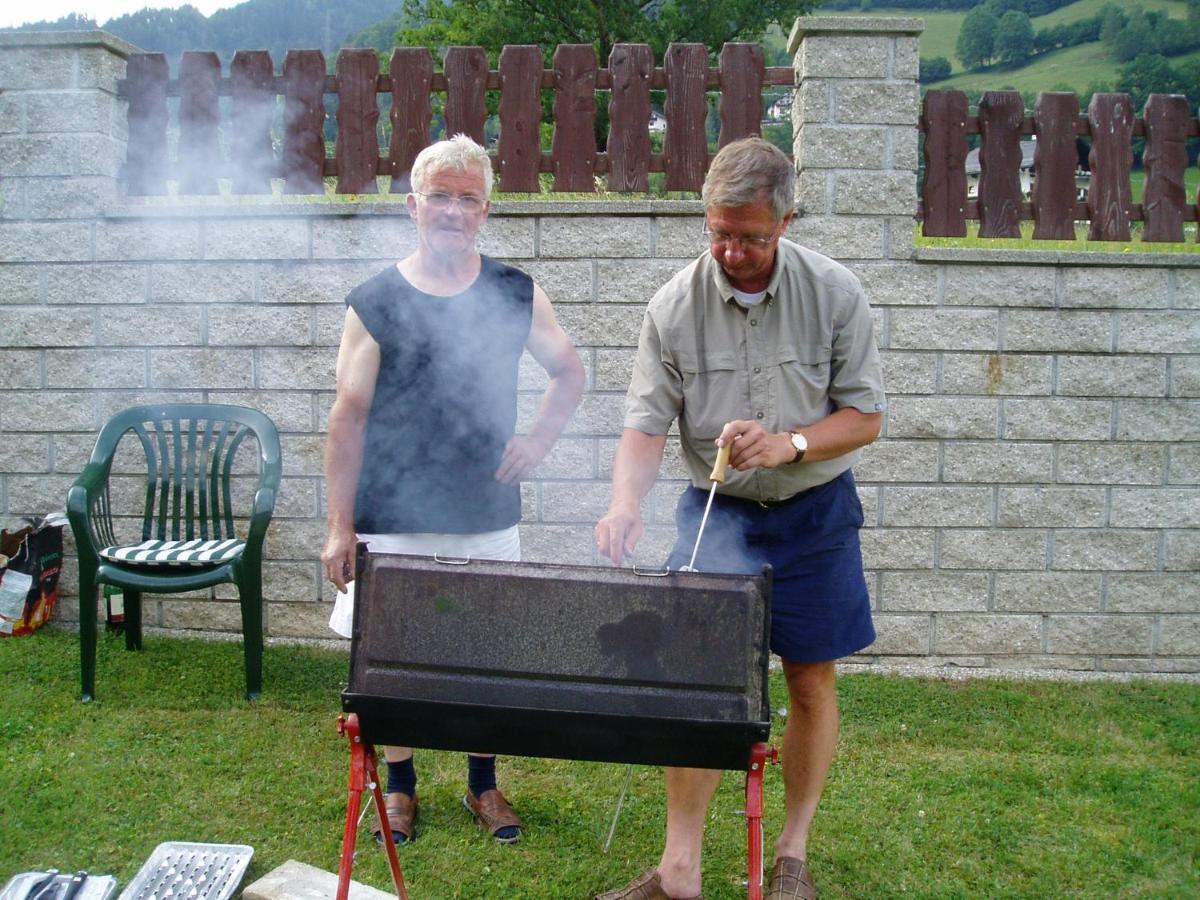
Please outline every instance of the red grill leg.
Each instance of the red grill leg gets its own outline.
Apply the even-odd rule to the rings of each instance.
[[[748,900],[763,900],[763,834],[762,827],[763,805],[763,771],[768,760],[773,763],[777,761],[778,753],[776,749],[760,742],[753,745],[745,785],[745,806],[748,835]]]
[[[387,819],[383,793],[379,785],[375,747],[362,741],[357,716],[351,713],[348,718],[338,717],[338,733],[347,735],[350,745],[349,791],[341,857],[339,865],[336,900],[347,900],[354,856],[363,791],[368,788],[373,792],[376,811],[381,827],[393,881],[399,900],[408,900],[406,889],[396,849]]]

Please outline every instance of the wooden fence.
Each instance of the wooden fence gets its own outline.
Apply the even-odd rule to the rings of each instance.
[[[981,99],[976,117],[970,115],[965,93],[947,90],[926,93],[921,124],[924,137],[925,178],[920,212],[925,236],[964,237],[967,219],[978,220],[980,238],[1020,237],[1020,221],[1034,220],[1033,239],[1075,240],[1075,221],[1088,219],[1090,240],[1130,241],[1130,221],[1143,221],[1142,240],[1150,242],[1183,242],[1184,223],[1200,220],[1200,199],[1186,197],[1187,140],[1200,134],[1200,121],[1191,117],[1188,99],[1179,95],[1151,95],[1140,118],[1135,115],[1129,94],[1094,94],[1084,117],[1075,94],[1059,92],[1040,93],[1032,116],[1026,116],[1021,95],[1015,91],[988,92]],[[1145,138],[1143,201],[1134,204],[1131,190],[1132,142],[1135,137]],[[1028,202],[1023,195],[1020,181],[1021,137],[1034,135],[1033,184]],[[966,164],[969,135],[980,135],[978,199],[968,199]],[[1077,137],[1090,141],[1088,185],[1083,201],[1076,194]]]
[[[390,176],[390,192],[407,192],[412,161],[431,140],[434,93],[443,92],[446,134],[465,133],[484,144],[488,91],[498,91],[499,140],[492,157],[501,192],[537,192],[539,172],[554,173],[553,191],[593,192],[596,175],[605,174],[610,191],[647,191],[650,172],[664,172],[666,191],[699,191],[710,159],[705,131],[709,91],[719,91],[720,145],[760,131],[764,85],[793,85],[791,67],[767,67],[759,44],[729,43],[722,48],[717,69],[710,68],[704,44],[671,44],[659,69],[649,45],[621,44],[613,48],[606,69],[600,69],[592,45],[559,45],[547,70],[537,46],[506,46],[499,56],[498,70],[490,70],[483,48],[448,48],[439,73],[427,48],[395,48],[386,75],[373,49],[345,49],[339,52],[334,75],[328,75],[324,55],[318,50],[288,50],[279,76],[267,51],[237,51],[225,78],[215,52],[184,52],[177,79],[171,79],[164,54],[133,54],[118,92],[128,100],[129,142],[125,177],[130,195],[165,195],[168,180],[177,178],[181,194],[214,194],[220,177],[231,178],[234,194],[269,194],[271,178],[283,178],[285,194],[323,193],[325,176],[337,176],[337,193],[376,193],[376,175]],[[663,153],[652,153],[650,136],[651,90],[665,91]],[[598,152],[594,135],[597,90],[609,92],[607,152]],[[553,91],[554,137],[548,154],[541,143],[542,91]],[[379,95],[390,95],[391,138],[386,157],[379,154]],[[337,95],[335,156],[327,158],[324,132],[327,94]],[[231,141],[227,160],[220,150],[220,97],[232,97]],[[178,97],[178,156],[173,164],[168,157],[168,97]],[[282,152],[276,156],[272,136],[278,96],[283,96]]]

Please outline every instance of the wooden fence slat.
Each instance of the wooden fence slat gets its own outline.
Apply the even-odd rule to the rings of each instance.
[[[765,76],[765,64],[762,46],[757,43],[731,43],[724,44],[719,59],[721,85],[720,102],[720,131],[718,147],[722,147],[735,140],[761,134],[761,122],[763,114],[762,89]]]
[[[501,191],[535,193],[539,191],[538,175],[541,159],[541,82],[543,71],[543,56],[537,45],[513,45],[504,47],[499,58],[499,70],[502,84],[499,108],[500,132],[497,153],[500,177],[499,186]]]
[[[707,48],[702,44],[671,43],[666,51],[664,65],[668,88],[665,110],[667,122],[663,153],[666,176],[665,188],[669,191],[701,191],[708,160],[705,124],[708,112],[705,91],[707,72]]]
[[[1003,238],[1020,237],[1020,227],[1022,196],[1020,173],[1022,154],[1020,144],[1020,130],[1024,114],[1023,98],[1017,91],[988,91],[979,102],[978,113],[981,141],[979,158],[981,171],[978,191],[980,226],[979,236],[985,238]]]
[[[1087,203],[1090,221],[1089,240],[1126,241],[1130,239],[1130,211],[1132,203],[1130,176],[1132,165],[1131,143],[1134,120],[1132,100],[1128,94],[1093,94],[1088,111],[1091,126],[1092,146],[1089,158],[1091,172]]]
[[[220,116],[218,91],[221,74],[220,62],[215,52],[186,51],[182,54],[179,73],[180,94],[179,121],[180,132],[178,153],[180,193],[209,195],[218,193],[217,177],[220,167],[219,132]]]
[[[428,48],[394,48],[389,66],[392,88],[392,99],[390,115],[392,131],[389,153],[389,165],[391,173],[390,193],[401,193],[411,191],[411,171],[413,162],[420,151],[429,144],[432,118],[431,91],[434,63],[432,55]]]
[[[165,55],[161,53],[131,54],[127,61],[126,90],[129,102],[127,117],[128,129],[128,140],[125,172],[128,194],[135,196],[166,194],[167,152],[167,104],[166,99],[169,70]]]
[[[555,78],[554,118],[555,124],[551,155],[555,177],[553,191],[595,192],[596,143],[594,133],[596,109],[595,96],[597,57],[592,44],[562,44],[557,47],[553,59]]]
[[[615,44],[611,51],[608,65],[612,82],[609,107],[609,131],[607,143],[607,187],[613,191],[648,191],[651,144],[648,126],[650,119],[650,82],[655,67],[652,47],[645,44]]]
[[[1079,159],[1076,147],[1079,104],[1076,94],[1065,92],[1045,92],[1038,95],[1034,111],[1036,142],[1033,159],[1035,177],[1032,193],[1032,212],[1035,222],[1033,239],[1075,240],[1074,209],[1076,198],[1075,174]]]
[[[1146,143],[1143,159],[1145,170],[1143,200],[1144,242],[1182,242],[1184,238],[1184,212],[1187,202],[1184,179],[1188,162],[1186,142],[1190,115],[1188,99],[1180,95],[1153,94],[1149,97],[1143,112],[1146,135]]]
[[[233,193],[238,194],[252,194],[271,193],[270,179],[275,174],[276,166],[271,135],[275,106],[275,96],[273,84],[273,65],[268,51],[251,51],[239,50],[234,55],[231,65],[231,86],[233,97],[231,156],[233,170]]]
[[[935,237],[963,237],[967,234],[965,213],[967,198],[965,162],[968,151],[966,124],[969,107],[966,93],[954,90],[929,90],[925,96],[923,110],[925,125],[924,157],[925,177],[922,195],[924,207],[923,235]]]
[[[488,73],[488,63],[485,51],[479,47],[449,47],[444,58],[444,72],[447,83],[447,95],[445,108],[446,138],[462,132],[483,146],[486,146],[484,125],[487,117],[485,89]]]
[[[346,48],[339,52],[336,65],[336,77],[338,104],[336,112],[337,134],[335,147],[338,175],[336,189],[338,193],[373,194],[378,192],[376,180],[379,152],[377,129],[379,114],[376,92],[379,65],[378,54],[371,48]]]
[[[323,175],[325,156],[323,128],[325,119],[324,92],[326,66],[323,54],[318,50],[288,50],[283,67],[285,90],[284,135],[282,169],[285,182],[284,190],[286,194],[319,194],[324,192]]]

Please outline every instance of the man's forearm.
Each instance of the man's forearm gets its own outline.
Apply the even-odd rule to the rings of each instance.
[[[529,431],[531,436],[545,443],[547,449],[552,446],[559,436],[578,405],[583,391],[585,375],[581,366],[566,369],[552,376],[542,397],[537,416]]]
[[[614,458],[613,475],[612,507],[626,506],[636,509],[653,486],[657,478],[667,439],[666,435],[650,435],[633,429],[625,428]]]
[[[345,528],[353,529],[354,509],[358,483],[361,472],[365,439],[365,428],[353,417],[339,412],[336,408],[331,411],[324,463],[326,488],[327,525],[330,530]]]

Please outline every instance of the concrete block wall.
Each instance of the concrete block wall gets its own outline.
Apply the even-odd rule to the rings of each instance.
[[[890,400],[882,439],[868,450],[857,472],[868,522],[862,538],[880,639],[862,660],[1167,672],[1200,670],[1200,254],[1075,254],[914,249],[918,20],[800,19],[791,35],[797,70],[796,134],[802,216],[790,236],[847,263],[862,279],[874,308]],[[104,33],[0,36],[0,103],[6,111],[0,148],[0,523],[60,508],[102,422],[116,410],[143,400],[199,399],[250,404],[268,412],[282,432],[285,475],[268,541],[266,621],[272,636],[325,636],[332,596],[316,560],[324,533],[321,461],[345,291],[412,249],[414,234],[402,204],[389,201],[132,201],[119,192],[124,115],[114,89],[130,47]],[[562,439],[524,490],[523,544],[527,560],[596,564],[591,528],[605,507],[624,394],[644,304],[661,282],[703,249],[701,208],[693,201],[496,204],[481,239],[484,251],[527,269],[547,291],[588,367],[588,392]],[[170,628],[239,629],[231,590],[212,594],[148,598],[147,621]],[[672,445],[660,480],[645,503],[648,526],[638,561],[658,565],[673,539],[672,513],[685,473]],[[528,359],[522,374],[521,422],[530,422],[545,380]],[[75,569],[69,558],[62,583],[64,619],[76,618]],[[76,110],[58,118],[43,111],[58,105]]]

